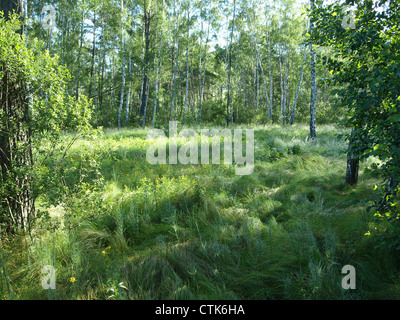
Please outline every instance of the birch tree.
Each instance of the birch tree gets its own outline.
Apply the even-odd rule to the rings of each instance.
[[[122,83],[120,100],[119,104],[118,115],[118,130],[121,126],[121,120],[123,104],[124,95],[125,83],[125,55],[124,51],[125,47],[124,38],[124,28],[123,26],[124,20],[123,18],[124,4],[123,0],[121,0],[121,44],[122,64]]]
[[[0,219],[6,221],[7,231],[13,232],[21,229],[26,232],[29,228],[30,218],[34,216],[35,212],[31,186],[32,182],[28,174],[24,171],[32,165],[31,132],[29,128],[30,122],[30,118],[29,109],[26,102],[28,97],[27,86],[21,75],[17,79],[15,72],[21,73],[16,67],[15,58],[3,56],[5,53],[0,49],[0,127],[0,165],[1,169],[0,174],[1,189],[0,206]],[[0,10],[4,12],[5,19],[9,20],[13,11],[19,14],[23,15],[23,2],[19,0],[11,1],[0,0]],[[17,43],[23,46],[21,37],[24,32],[22,24],[16,35],[12,35],[14,39],[7,39],[7,41],[14,42],[14,47]],[[1,47],[6,47],[3,43]]]
[[[158,30],[162,28],[156,28],[160,37],[159,36],[159,41],[157,57],[156,66],[155,87],[155,98],[153,111],[152,124],[152,128],[154,128],[156,115],[157,105],[159,103],[158,90],[159,71],[160,67],[160,57],[162,40],[162,35],[160,31]],[[165,22],[164,21],[164,0],[163,0],[162,7],[161,23]],[[157,6],[157,10],[156,15],[158,15],[158,4]]]
[[[310,137],[312,140],[316,139],[316,105],[317,87],[315,61],[315,55],[316,57],[315,49],[313,43],[310,44],[311,66],[311,90],[310,113]],[[310,0],[310,7],[311,11],[314,10],[315,6],[315,0]],[[310,33],[313,33],[314,29],[314,23],[311,19],[310,22]]]
[[[144,39],[144,60],[143,62],[144,66],[142,92],[140,112],[140,117],[144,116],[144,111],[147,106],[146,104],[148,100],[147,98],[148,88],[148,74],[149,70],[150,46],[151,18],[152,20],[151,7],[151,0],[143,0],[143,17]]]
[[[232,45],[233,31],[235,22],[236,0],[234,0],[233,15],[231,29],[229,47],[228,66],[228,86],[227,101],[227,105],[226,120],[228,127],[229,125],[230,119],[230,97],[231,77],[231,73],[232,65],[231,67],[232,57]]]
[[[188,2],[187,7],[187,38],[186,57],[186,87],[185,98],[184,109],[183,114],[182,125],[184,125],[185,121],[186,110],[188,98],[189,77],[189,42],[190,24],[190,20],[189,22],[190,16],[190,2]]]
[[[199,107],[197,119],[197,123],[199,124],[201,119],[202,107],[204,92],[205,79],[207,62],[208,48],[209,37],[210,27],[211,21],[208,21],[207,36],[206,35],[205,53],[203,71],[203,77],[202,74],[202,69],[201,50],[202,46],[201,43],[201,39],[200,37],[200,42],[199,67]],[[209,17],[208,13],[206,17]]]

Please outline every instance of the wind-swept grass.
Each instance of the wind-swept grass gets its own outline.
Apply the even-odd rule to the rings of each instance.
[[[348,131],[330,126],[320,126],[316,143],[308,141],[308,128],[304,126],[282,127],[255,127],[255,169],[250,176],[236,176],[233,165],[149,165],[145,157],[150,142],[146,140],[146,130],[109,130],[98,136],[78,140],[63,161],[62,188],[55,190],[48,186],[37,201],[39,216],[30,237],[16,237],[10,242],[1,242],[0,294],[5,298],[26,299],[316,299],[395,299],[400,298],[397,257],[395,253],[376,249],[373,240],[365,236],[373,214],[365,209],[374,196],[372,190],[377,178],[364,171],[373,160],[361,164],[359,185],[353,187],[345,185],[346,143],[339,135]],[[343,290],[341,268],[347,264],[353,265],[357,272],[357,290]],[[53,265],[57,272],[57,290],[44,290],[41,286],[43,265]],[[43,179],[50,175],[55,164],[49,161],[41,174]]]

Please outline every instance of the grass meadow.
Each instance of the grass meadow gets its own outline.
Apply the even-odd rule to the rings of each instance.
[[[374,158],[361,163],[359,183],[354,187],[344,184],[347,144],[343,136],[348,130],[328,125],[318,127],[316,142],[308,141],[308,126],[296,125],[291,127],[269,126],[255,126],[255,166],[252,175],[237,176],[234,165],[151,165],[146,160],[146,151],[151,143],[146,139],[147,129],[104,130],[75,140],[68,152],[63,153],[61,146],[54,148],[52,157],[44,158],[36,170],[38,196],[36,200],[36,217],[30,235],[18,235],[0,244],[0,297],[5,299],[283,299],[400,299],[400,279],[398,275],[398,253],[376,248],[375,240],[367,235],[374,212],[366,209],[378,195],[372,190],[379,179],[367,170]],[[342,289],[342,266],[350,264],[356,269],[356,290]],[[50,264],[56,268],[56,289],[44,290],[42,286],[42,267]],[[73,136],[67,133],[63,138],[63,145],[70,143]],[[44,140],[40,148],[49,148]]]

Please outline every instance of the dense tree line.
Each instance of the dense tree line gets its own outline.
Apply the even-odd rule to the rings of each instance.
[[[308,1],[299,2],[287,0],[273,2],[248,0],[216,1],[143,0],[97,1],[68,0],[52,1],[36,0],[29,2],[28,10],[29,22],[29,39],[38,38],[43,40],[51,55],[57,54],[72,76],[66,91],[77,98],[83,93],[92,99],[95,112],[96,125],[111,127],[161,125],[172,119],[187,123],[213,122],[221,125],[225,123],[293,123],[297,121],[308,121],[311,92],[318,106],[315,111],[326,122],[339,115],[332,109],[328,93],[329,88],[320,80],[321,94],[316,96],[317,78],[311,70],[309,62],[315,51],[307,49],[305,42],[309,19],[303,10],[309,6]],[[56,13],[54,29],[45,31],[41,22],[50,14],[42,8],[49,3],[54,6]],[[316,71],[321,80],[326,72],[317,59]]]

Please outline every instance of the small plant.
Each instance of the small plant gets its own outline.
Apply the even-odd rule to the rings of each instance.
[[[284,155],[281,153],[275,148],[268,145],[263,145],[265,146],[258,147],[256,148],[255,153],[255,159],[266,162],[273,162],[278,160]]]
[[[291,154],[296,155],[298,155],[302,153],[302,149],[300,145],[296,144],[297,145],[292,146],[290,150],[291,152]]]

